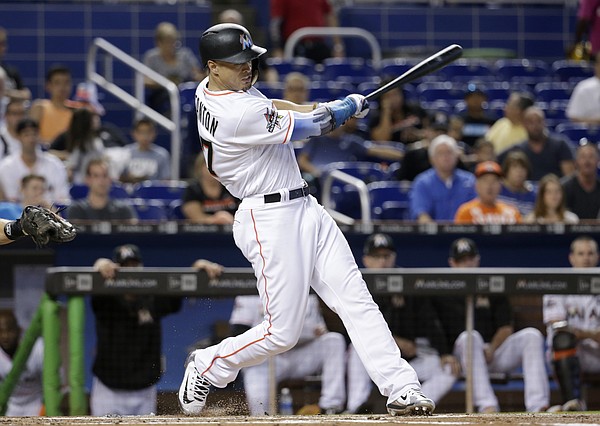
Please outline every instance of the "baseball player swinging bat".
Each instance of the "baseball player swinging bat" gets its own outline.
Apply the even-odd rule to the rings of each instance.
[[[462,47],[456,44],[453,44],[425,59],[389,83],[366,95],[366,100],[371,100],[379,97],[385,93],[395,88],[415,80],[433,72],[447,65],[462,56]]]

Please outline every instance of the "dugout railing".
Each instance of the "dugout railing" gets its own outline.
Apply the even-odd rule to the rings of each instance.
[[[60,358],[59,353],[60,325],[57,297],[68,296],[68,325],[70,366],[68,378],[70,393],[70,415],[83,415],[87,412],[83,365],[84,347],[83,326],[85,319],[83,298],[90,295],[131,294],[145,294],[216,298],[252,294],[256,294],[256,281],[251,268],[226,268],[219,279],[209,280],[204,272],[188,268],[122,268],[115,279],[104,279],[91,267],[54,267],[47,270],[46,292],[38,312],[40,321],[33,320],[31,325],[37,329],[27,331],[31,338],[40,332],[45,341],[44,392],[47,415],[60,415]],[[600,294],[600,268],[482,268],[470,269],[436,268],[361,269],[372,295],[404,294],[411,295],[463,295],[466,299],[466,331],[473,331],[473,319],[474,296],[500,294],[515,295],[572,294]],[[468,413],[473,413],[472,394],[472,369],[467,367],[466,376],[465,406]],[[5,392],[0,392],[0,406]]]

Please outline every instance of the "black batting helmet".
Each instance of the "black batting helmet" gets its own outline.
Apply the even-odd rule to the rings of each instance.
[[[258,78],[258,57],[266,52],[266,49],[259,46],[254,45],[251,36],[247,29],[240,25],[231,23],[224,23],[212,26],[204,32],[200,39],[199,48],[203,66],[206,67],[209,60],[214,60],[237,64],[242,64],[252,60],[252,83],[254,84]]]
[[[231,23],[224,23],[215,25],[206,30],[201,37],[199,47],[202,63],[206,67],[208,60],[216,60],[230,63],[239,64],[247,62],[256,59],[267,51],[264,48],[254,45],[250,34],[247,29],[240,25]]]

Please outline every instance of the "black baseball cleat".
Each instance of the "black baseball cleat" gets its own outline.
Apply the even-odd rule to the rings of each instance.
[[[397,399],[391,403],[387,404],[388,413],[393,416],[414,415],[431,415],[435,408],[435,403],[430,399],[423,395],[420,389],[411,388],[406,391]]]
[[[199,415],[204,408],[211,384],[206,378],[199,373],[195,365],[194,358],[194,351],[188,357],[186,361],[186,368],[183,380],[178,393],[178,398],[180,406],[184,414],[189,415]]]

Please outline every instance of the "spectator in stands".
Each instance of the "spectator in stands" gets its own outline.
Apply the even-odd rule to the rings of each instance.
[[[132,136],[134,143],[127,146],[129,160],[120,178],[121,182],[132,183],[140,182],[144,180],[167,180],[171,178],[170,155],[168,151],[164,148],[155,144],[156,134],[156,127],[154,122],[146,117],[135,121],[132,132]]]
[[[31,100],[31,92],[28,88],[24,86],[21,76],[18,69],[8,64],[4,61],[4,57],[8,49],[8,35],[5,28],[0,27],[0,67],[4,69],[7,75],[6,96],[14,100]]]
[[[34,344],[22,372],[8,401],[5,416],[41,416],[43,409],[42,378],[44,353],[43,341],[39,337]],[[0,310],[0,380],[4,381],[13,367],[14,357],[21,340],[21,329],[13,312],[8,310]]]
[[[123,221],[134,223],[137,221],[137,214],[132,206],[119,200],[114,200],[110,198],[110,192],[113,182],[109,174],[109,164],[102,158],[93,158],[87,164],[86,170],[85,183],[89,189],[87,198],[75,201],[67,208],[66,215],[70,221],[84,220],[91,221]]]
[[[21,143],[19,140],[17,132],[17,125],[19,121],[25,117],[27,113],[25,100],[12,99],[6,104],[4,117],[5,119],[0,127],[0,159],[14,153],[21,153]]]
[[[401,166],[395,174],[395,179],[400,180],[407,180],[412,181],[421,173],[429,169],[431,165],[429,158],[429,146],[432,140],[441,135],[446,135],[449,128],[449,118],[447,114],[443,112],[434,112],[427,121],[423,131],[423,138],[420,140],[407,146],[404,158],[401,163]],[[463,168],[460,160],[459,167]]]
[[[143,59],[144,64],[161,75],[178,85],[187,81],[200,81],[204,76],[199,62],[197,58],[189,48],[181,46],[180,36],[176,26],[169,22],[160,22],[156,28],[155,33],[155,47],[145,53]],[[151,79],[146,77],[145,84],[147,91],[147,102],[149,106],[161,112],[170,114],[169,98],[168,93],[164,88]]]
[[[600,355],[598,350],[600,343],[600,298],[595,294],[565,295],[552,294],[543,296],[543,320],[547,327],[547,345],[549,349],[555,376],[559,384],[562,400],[561,405],[551,407],[548,411],[585,411],[587,408],[581,392],[581,381],[580,372],[600,373]],[[598,244],[594,239],[585,234],[574,239],[570,246],[569,261],[573,268],[597,268],[599,259]]]
[[[39,128],[37,122],[29,118],[22,118],[17,125],[17,134],[21,144],[21,152],[9,155],[0,161],[0,189],[8,201],[21,202],[20,186],[22,178],[29,174],[36,174],[42,176],[46,179],[48,192],[46,199],[47,203],[68,204],[70,200],[69,189],[66,170],[61,161],[54,156],[39,149]]]
[[[295,347],[272,358],[275,365],[275,379],[278,384],[283,379],[303,378],[309,375],[320,374],[322,378],[321,395],[319,401],[320,414],[337,414],[343,411],[346,395],[345,383],[346,359],[346,345],[343,335],[328,331],[319,309],[319,301],[317,295],[310,295],[299,340]],[[251,416],[268,414],[274,415],[269,411],[269,360],[264,363],[242,369],[245,392]],[[232,335],[238,335],[266,320],[260,296],[236,296],[230,319]]]
[[[429,159],[432,165],[430,169],[419,174],[414,181],[410,193],[410,218],[421,223],[436,221],[452,221],[460,205],[476,197],[474,188],[475,182],[474,176],[469,172],[456,168],[460,152],[456,141],[448,135],[442,135],[435,137],[428,148]]]
[[[590,41],[591,47],[591,54],[595,55],[600,52],[600,23],[598,20],[598,15],[600,7],[600,2],[597,0],[580,0],[577,15],[577,19],[575,39],[575,45],[569,49],[573,51],[576,45],[586,40]]]
[[[420,140],[425,137],[423,129],[427,127],[429,123],[429,118],[426,111],[417,103],[411,102],[407,100],[404,90],[400,87],[391,90],[384,94],[379,99],[378,108],[371,110],[369,125],[371,140],[383,142],[390,141],[405,143],[410,144]],[[383,80],[381,86],[386,84],[391,80]]]
[[[69,177],[69,181],[76,184],[80,184],[84,182],[85,178],[85,172],[88,162],[92,159],[104,156],[104,145],[102,141],[98,136],[96,130],[98,126],[98,115],[86,108],[79,108],[74,110],[72,118],[67,131],[60,135],[50,146],[50,152],[63,160]]]
[[[528,158],[531,165],[531,172],[529,176],[531,180],[536,181],[540,180],[546,174],[553,173],[559,176],[569,176],[574,170],[573,154],[568,142],[561,138],[551,135],[545,123],[545,115],[543,110],[536,106],[532,106],[525,111],[523,122],[527,132],[527,137],[525,141],[510,148],[500,154],[498,159],[502,163],[510,151],[519,150],[525,153]]]
[[[594,69],[594,76],[580,81],[574,88],[568,103],[566,111],[566,115],[572,122],[583,123],[589,125],[600,125],[600,109],[597,102],[600,97],[600,59],[597,55],[593,55],[591,59]],[[597,4],[600,6],[600,2]]]
[[[463,133],[463,141],[470,147],[474,147],[476,142],[479,138],[484,137],[491,127],[496,122],[496,118],[487,112],[484,106],[487,101],[487,96],[484,90],[477,85],[470,83],[467,87],[464,98],[466,110],[460,114],[464,122]]]
[[[284,83],[284,88],[283,99],[298,104],[305,104],[309,102],[310,88],[310,81],[307,76],[299,72],[290,72],[285,76]]]
[[[557,222],[569,224],[576,224],[579,220],[578,216],[574,213],[566,209],[564,191],[559,179],[556,175],[550,174],[543,177],[538,184],[538,191],[534,210],[524,217],[524,222],[531,223],[555,223]]]
[[[182,212],[185,217],[193,223],[230,225],[233,224],[234,216],[238,206],[239,201],[231,195],[223,185],[212,176],[206,165],[202,152],[197,157],[195,164],[195,180],[190,183],[183,196]]]
[[[513,151],[506,156],[502,164],[503,177],[501,191],[498,197],[500,201],[510,204],[517,208],[522,216],[529,214],[533,210],[536,199],[536,195],[532,185],[527,179],[531,168],[528,158],[522,151]]]
[[[541,332],[532,326],[515,332],[512,308],[507,297],[502,295],[487,296],[479,295],[475,298],[474,313],[474,330],[471,336],[473,348],[471,355],[473,380],[473,402],[480,413],[499,412],[500,407],[491,385],[489,373],[510,373],[521,367],[525,385],[525,407],[528,412],[543,412],[549,407],[550,395],[548,378],[545,367],[544,346],[544,338]],[[468,332],[464,331],[466,306],[464,297],[434,296],[432,300],[445,331],[447,345],[453,346],[453,353],[460,361],[463,371],[467,371],[469,355],[467,351]],[[474,241],[467,238],[459,238],[452,243],[448,261],[451,268],[478,268],[480,264],[480,257],[478,249]]]
[[[90,299],[96,320],[96,354],[92,368],[94,376],[90,396],[90,407],[92,416],[119,415],[148,415],[156,413],[157,403],[157,383],[161,375],[161,321],[163,317],[177,312],[181,309],[182,301],[181,297],[172,297],[125,294],[126,295],[94,296]],[[125,244],[115,248],[112,259],[102,258],[96,260],[93,267],[106,279],[118,277],[120,267],[143,267],[141,251],[137,245]],[[203,260],[197,260],[192,267],[205,270],[212,279],[221,274],[222,266]]]
[[[50,95],[50,99],[37,99],[33,102],[29,113],[31,118],[39,123],[40,133],[40,139],[44,145],[48,145],[61,133],[67,130],[73,114],[73,110],[67,106],[66,102],[70,96],[72,91],[72,83],[71,72],[67,67],[60,65],[54,65],[46,72],[45,85],[46,92]]]
[[[489,141],[482,137],[477,140],[473,148],[471,153],[465,156],[465,165],[469,171],[474,172],[476,167],[480,162],[489,161],[496,161],[496,157],[493,144]]]
[[[272,57],[283,57],[283,48],[288,38],[294,31],[306,27],[328,27],[335,28],[339,26],[336,11],[332,6],[330,0],[270,0],[270,6],[271,18],[269,26],[269,33],[272,46],[271,47]],[[294,51],[294,57],[306,57],[318,63],[329,57],[341,57],[345,55],[344,45],[339,36],[332,36],[333,48],[328,44],[327,39],[320,36],[302,38],[296,45]]]
[[[46,179],[42,176],[31,174],[24,176],[21,180],[21,185],[20,190],[22,202],[0,202],[0,217],[11,220],[15,220],[20,217],[24,207],[30,205],[50,208],[50,204],[45,200],[46,190]]]
[[[575,159],[576,171],[571,175],[563,178],[562,183],[565,195],[566,207],[581,219],[593,219],[600,218],[600,178],[598,175],[598,167],[600,159],[598,148],[595,144],[587,142],[577,148]]]
[[[485,135],[485,138],[493,143],[497,155],[501,153],[514,145],[528,139],[527,131],[524,125],[524,113],[526,109],[533,105],[534,102],[530,95],[522,92],[514,92],[510,94],[504,109],[504,117],[495,122]]]
[[[498,197],[501,190],[501,179],[503,176],[502,169],[498,163],[490,161],[486,161],[477,165],[475,172],[476,180],[475,189],[477,194],[476,198],[461,205],[458,209],[454,219],[455,223],[465,224],[469,223],[476,224],[512,224],[521,222],[521,216],[518,210],[511,205],[498,201]]]
[[[375,298],[385,318],[402,355],[416,371],[424,392],[437,404],[452,387],[460,372],[460,365],[457,358],[451,352],[451,348],[444,346],[445,338],[443,329],[429,297],[395,294],[390,296],[380,296]],[[368,398],[371,392],[372,383],[364,367],[352,346],[350,346],[348,360],[348,413],[363,413]],[[374,233],[367,238],[363,251],[363,264],[367,269],[396,268],[396,249],[392,238],[388,234]]]

